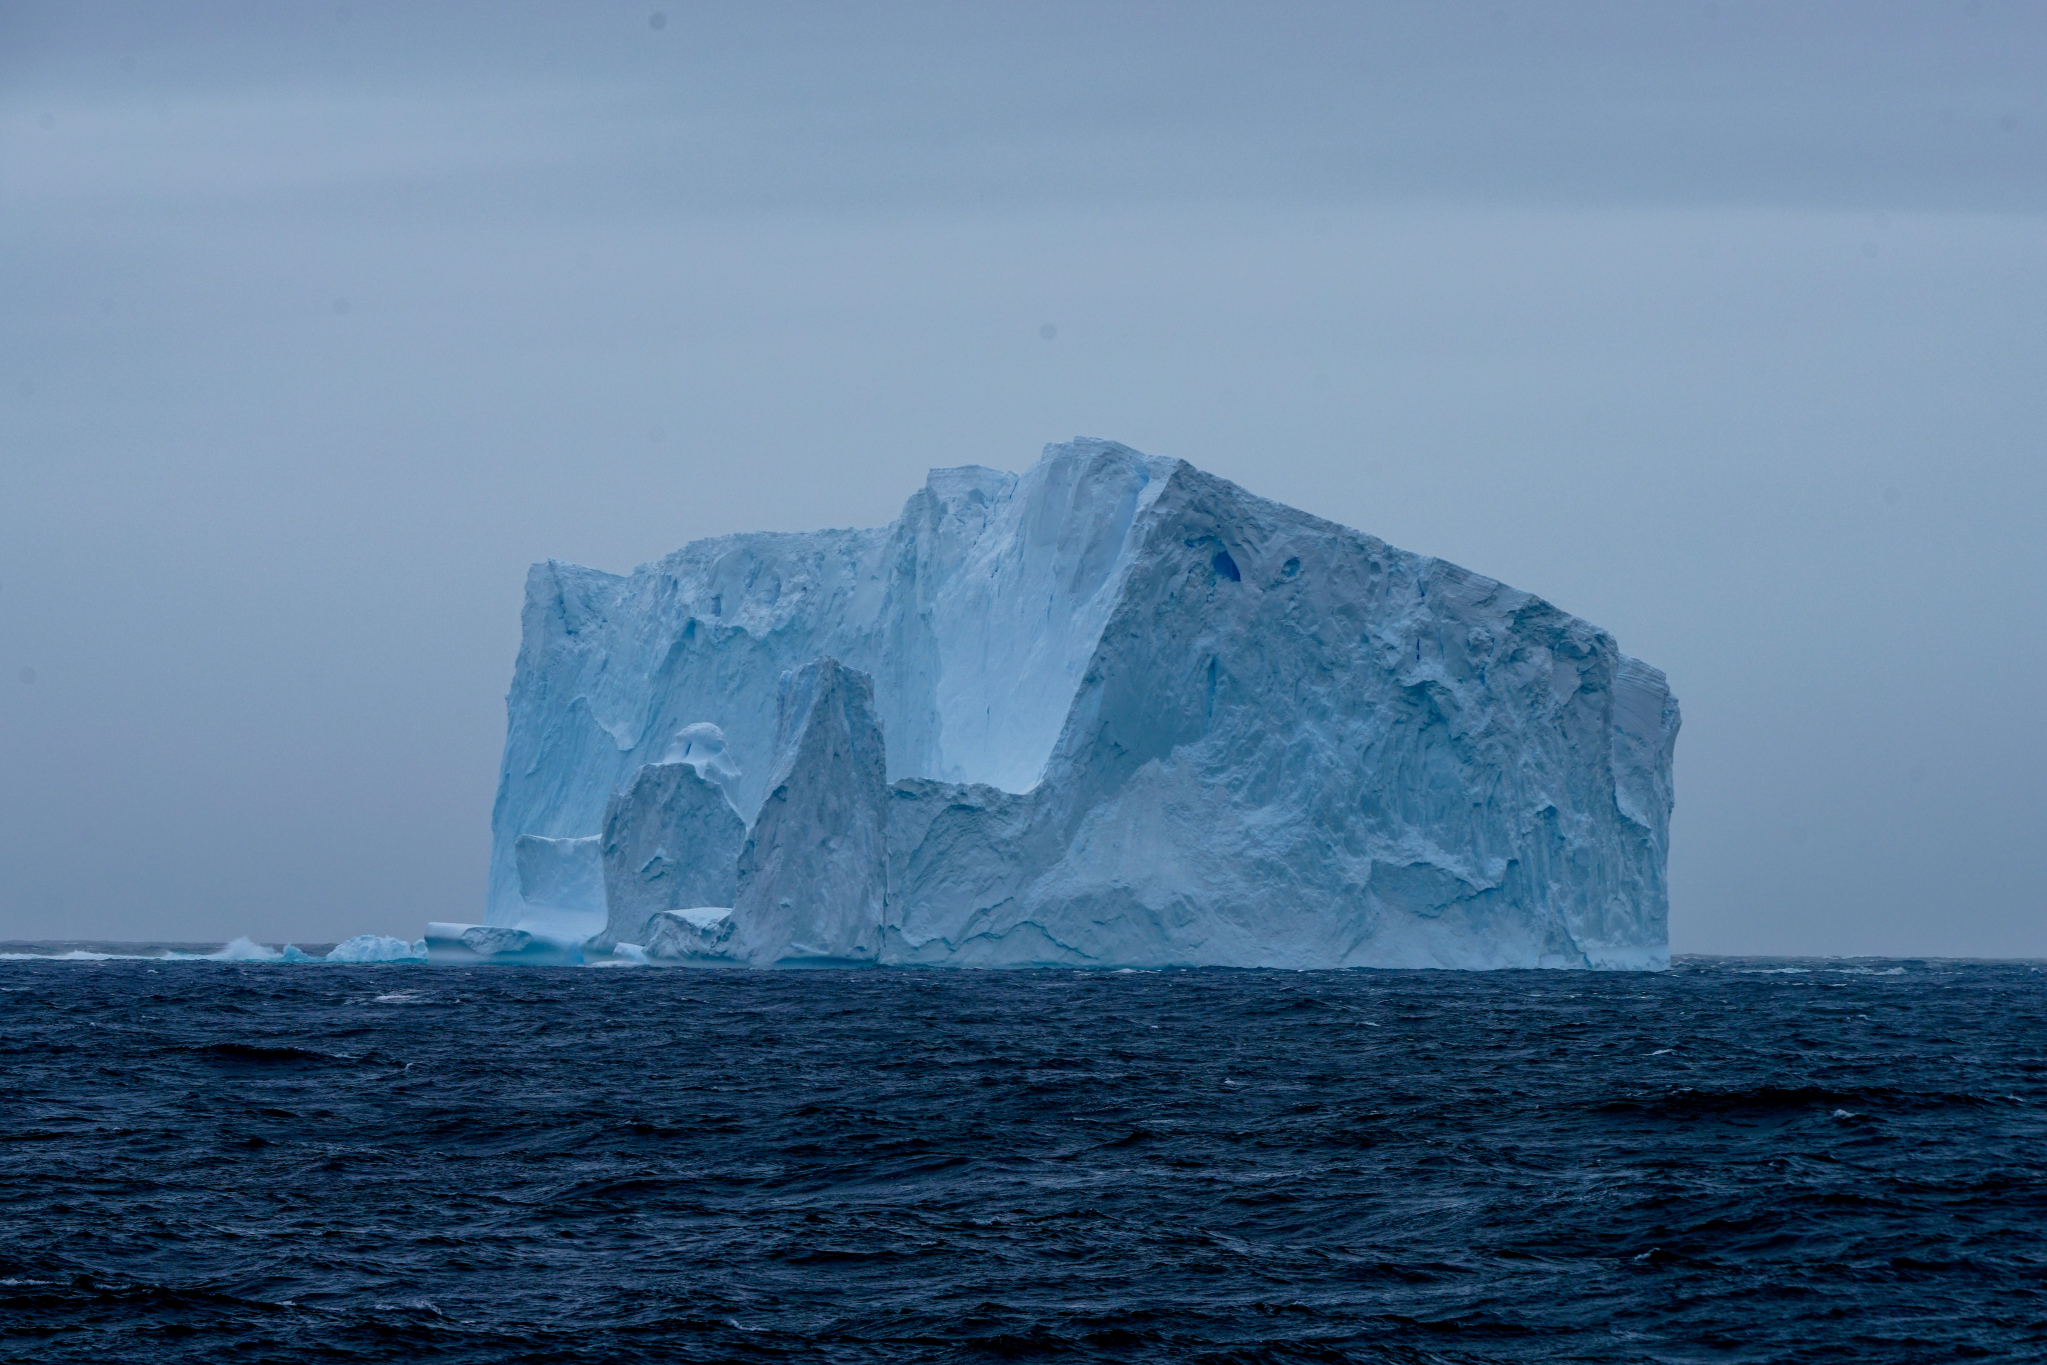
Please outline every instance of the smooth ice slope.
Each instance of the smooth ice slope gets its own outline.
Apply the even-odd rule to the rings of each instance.
[[[606,897],[600,837],[551,838],[529,834],[517,837],[513,848],[520,895],[526,910],[520,922],[566,926],[588,935],[606,922]]]
[[[791,869],[802,846],[869,848],[870,803],[883,806],[878,961],[960,964],[1658,966],[1667,961],[1665,865],[1677,707],[1658,671],[1621,656],[1610,636],[1526,593],[1252,495],[1184,464],[1085,439],[1056,447],[1022,476],[974,467],[936,472],[889,528],[706,540],[624,578],[551,562],[532,570],[497,809],[489,923],[527,920],[515,854],[521,834],[571,840],[599,833],[610,797],[695,721],[722,727],[732,803]],[[803,874],[836,889],[771,929],[792,889],[738,900],[716,951],[765,966],[868,922],[872,894],[844,861]],[[808,670],[839,702],[831,744],[792,765],[784,689]],[[850,750],[877,741],[879,762],[848,763]],[[874,741],[854,717],[870,688]],[[666,936],[695,943],[704,930],[691,921]]]

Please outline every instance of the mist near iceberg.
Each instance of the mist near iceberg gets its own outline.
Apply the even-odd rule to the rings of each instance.
[[[709,538],[624,576],[551,561],[530,571],[498,793],[485,923],[429,925],[425,949],[435,961],[673,963],[705,966],[1456,967],[1663,968],[1668,962],[1666,865],[1678,707],[1660,671],[1623,655],[1610,635],[1529,593],[1259,497],[1191,466],[1099,439],[1053,445],[1021,475],[976,466],[936,470],[887,527]]]

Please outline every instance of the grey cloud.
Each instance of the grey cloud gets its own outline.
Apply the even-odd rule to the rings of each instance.
[[[1721,5],[1430,5],[704,6],[650,32],[642,6],[368,6],[342,26],[317,7],[181,7],[176,23],[150,8],[20,9],[1,73],[19,106],[161,101],[203,124],[238,123],[239,168],[377,178],[443,154],[496,194],[537,207],[570,200],[594,212],[792,210],[1278,196],[1322,202],[1450,201],[2022,210],[2040,207],[2047,166],[2047,99],[2035,74],[2047,18],[2033,5]],[[137,75],[122,74],[115,56],[140,53]]]

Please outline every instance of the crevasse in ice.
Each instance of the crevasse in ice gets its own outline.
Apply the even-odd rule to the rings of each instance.
[[[765,966],[806,964],[1662,967],[1667,961],[1666,857],[1678,708],[1659,671],[1622,655],[1608,634],[1527,593],[1253,495],[1184,463],[1088,438],[1052,447],[1022,475],[978,467],[936,470],[888,527],[706,539],[624,577],[551,561],[530,571],[498,799],[486,924],[656,960]],[[729,884],[733,904],[691,905]]]

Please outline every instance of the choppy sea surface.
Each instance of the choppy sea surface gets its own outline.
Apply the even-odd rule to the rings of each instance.
[[[788,973],[274,965],[207,961],[0,960],[0,1358],[19,1361],[970,1361],[990,1359],[1475,1362],[2036,1361],[2047,1359],[2047,972],[2026,963],[1693,960],[1662,974],[883,971]]]

